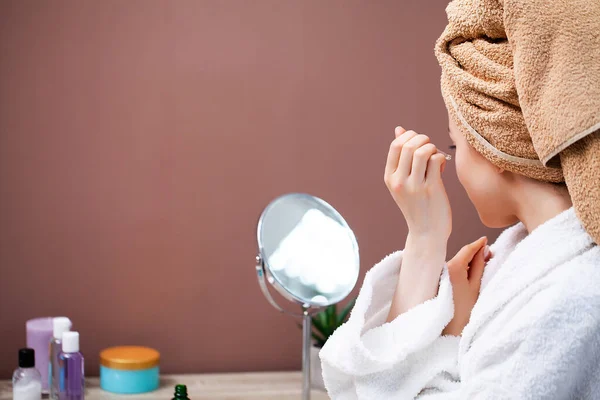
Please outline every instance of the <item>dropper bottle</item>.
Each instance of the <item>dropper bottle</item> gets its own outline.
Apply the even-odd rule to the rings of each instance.
[[[179,384],[175,386],[175,397],[171,400],[190,400],[187,395],[187,389],[186,385],[183,385]]]

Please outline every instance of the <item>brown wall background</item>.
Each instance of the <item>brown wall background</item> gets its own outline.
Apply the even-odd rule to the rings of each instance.
[[[163,372],[208,372],[300,369],[301,334],[292,318],[276,313],[261,295],[254,276],[255,226],[262,208],[274,197],[289,191],[309,192],[327,200],[343,214],[358,236],[363,273],[386,254],[404,245],[406,225],[381,180],[386,153],[397,123],[430,135],[441,148],[448,146],[446,113],[439,91],[439,71],[432,48],[445,23],[445,1],[289,0],[192,0],[64,1],[4,0],[0,2],[0,378],[8,378],[15,367],[17,349],[25,344],[25,320],[37,316],[68,315],[81,333],[89,376],[98,373],[98,352],[105,347],[122,344],[149,345],[163,352]],[[455,217],[449,253],[485,233],[496,234],[482,227],[450,165],[444,174]]]

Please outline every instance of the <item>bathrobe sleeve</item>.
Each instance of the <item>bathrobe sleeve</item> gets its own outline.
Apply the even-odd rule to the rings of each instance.
[[[441,336],[442,331],[453,317],[452,291],[447,271],[444,267],[437,296],[409,310],[387,324],[386,321],[398,279],[402,256],[400,251],[387,257],[368,272],[348,322],[336,330],[328,340],[320,353],[325,384],[331,399],[411,399],[427,387],[433,390],[451,390],[458,385],[457,360],[459,337]]]
[[[544,289],[531,298],[524,307],[507,322],[507,328],[495,334],[493,342],[474,341],[461,362],[460,373],[457,361],[459,338],[439,335],[452,316],[453,312],[450,284],[445,270],[442,276],[438,296],[410,310],[389,323],[385,323],[402,257],[398,252],[384,260],[368,273],[349,321],[335,332],[320,353],[325,383],[330,397],[335,400],[363,399],[367,400],[406,399],[434,400],[497,399],[539,399],[596,398],[600,390],[600,295],[595,293],[577,293],[577,286],[568,294]]]

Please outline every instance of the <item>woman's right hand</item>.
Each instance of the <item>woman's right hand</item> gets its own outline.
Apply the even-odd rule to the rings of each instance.
[[[447,242],[451,231],[451,211],[446,192],[441,179],[441,174],[445,165],[445,157],[437,152],[437,148],[430,142],[428,137],[399,127],[396,131],[396,138],[390,146],[385,171],[385,182],[392,196],[402,212],[408,224],[409,232],[404,249],[402,265],[395,293],[390,308],[387,321],[391,321],[401,314],[423,302],[436,296],[438,290],[440,275],[445,262]]]
[[[386,164],[384,180],[393,198],[405,217],[409,230],[409,236],[422,238],[445,245],[451,233],[451,209],[441,176],[446,162],[444,155],[437,153],[437,147],[432,144],[427,136],[398,127],[395,131],[396,137],[390,147]]]

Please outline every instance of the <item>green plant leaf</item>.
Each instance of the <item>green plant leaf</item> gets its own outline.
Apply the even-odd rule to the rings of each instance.
[[[324,335],[320,332],[315,332],[313,329],[312,336],[313,340],[316,347],[322,348],[327,340],[328,339],[322,336]],[[297,325],[299,329],[303,328],[302,324],[297,323]]]
[[[314,333],[313,331],[312,336],[316,343],[323,343],[323,345],[326,341],[326,339],[320,336],[315,332]],[[321,345],[320,347],[322,347]]]
[[[327,307],[323,310],[315,315],[311,318],[312,326],[312,336],[315,341],[315,343],[318,347],[322,347],[335,330],[345,322],[355,303],[356,299],[352,299],[338,315],[337,311],[337,307],[335,304]],[[301,324],[297,324],[299,328],[303,328]]]
[[[314,325],[321,327],[319,328],[322,332],[324,337],[328,337],[331,333],[329,327],[328,319],[327,315],[326,310],[324,310],[316,315],[314,319],[318,319],[318,323]]]
[[[335,304],[326,308],[327,318],[327,323],[329,331],[330,336],[337,327],[336,325],[337,321],[336,308]]]
[[[326,338],[329,336],[329,331],[325,320],[325,322],[319,317],[321,316],[317,315],[316,316],[312,318],[312,324],[315,330],[322,334],[323,337]]]
[[[348,303],[339,315],[337,321],[338,327],[342,325],[345,321],[353,307],[354,307],[356,301],[356,297]]]

